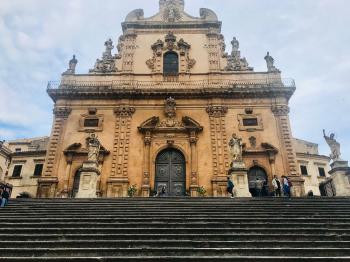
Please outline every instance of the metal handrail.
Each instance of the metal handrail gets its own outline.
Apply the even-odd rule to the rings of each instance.
[[[119,89],[189,89],[224,88],[235,87],[239,88],[260,87],[258,86],[267,87],[276,87],[295,88],[295,80],[288,78],[266,78],[264,79],[255,79],[233,80],[224,80],[220,79],[214,80],[179,81],[175,82],[159,81],[149,81],[127,80],[98,81],[81,81],[73,80],[51,81],[48,84],[47,89],[67,89],[96,88]]]

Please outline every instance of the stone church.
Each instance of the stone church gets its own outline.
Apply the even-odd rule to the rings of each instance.
[[[221,33],[221,23],[214,11],[204,8],[200,9],[199,17],[191,16],[184,11],[184,0],[159,0],[159,13],[146,18],[142,9],[137,9],[129,13],[122,25],[123,33],[115,44],[110,38],[104,44],[106,48],[87,74],[76,74],[75,69],[78,62],[74,56],[59,82],[49,82],[48,93],[55,103],[53,124],[42,177],[38,180],[38,197],[77,197],[80,191],[95,187],[95,197],[126,197],[131,186],[136,185],[136,196],[151,197],[161,188],[169,196],[198,196],[199,188],[205,189],[208,196],[220,197],[226,195],[227,178],[231,165],[229,142],[232,136],[241,140],[243,168],[242,176],[231,174],[237,189],[253,193],[255,181],[257,177],[267,182],[267,187],[272,190],[271,180],[275,176],[288,175],[293,183],[293,192],[296,197],[304,194],[303,180],[298,171],[289,118],[289,101],[295,90],[295,81],[281,78],[281,72],[274,66],[274,60],[268,52],[265,57],[267,68],[266,72],[256,72],[241,53],[238,40],[234,37],[229,48],[225,46],[224,37]],[[98,142],[97,152],[90,153],[89,144],[92,138]],[[97,163],[90,163],[94,157]],[[90,176],[95,176],[93,183]]]

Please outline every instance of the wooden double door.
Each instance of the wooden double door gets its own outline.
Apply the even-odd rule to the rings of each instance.
[[[185,159],[182,153],[175,149],[167,149],[162,151],[161,151],[157,157],[156,162],[155,187],[155,191],[162,196],[186,196],[186,164]]]

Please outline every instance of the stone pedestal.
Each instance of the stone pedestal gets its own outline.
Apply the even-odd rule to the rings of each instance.
[[[249,191],[249,186],[248,175],[247,173],[248,171],[245,166],[244,163],[233,163],[228,173],[231,178],[234,185],[235,196],[238,197],[251,197],[251,193]]]
[[[350,168],[347,161],[336,161],[331,164],[331,171],[329,171],[330,176],[331,175],[335,189],[336,196],[350,196]]]
[[[97,185],[98,177],[100,173],[98,169],[98,163],[94,161],[87,161],[83,163],[83,166],[81,171],[79,187],[78,194],[77,192],[76,198],[97,198],[97,188],[96,190]]]

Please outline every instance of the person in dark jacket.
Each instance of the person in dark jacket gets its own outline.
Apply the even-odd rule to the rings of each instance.
[[[8,203],[9,195],[10,197],[8,190],[10,189],[6,188],[5,188],[2,193],[1,196],[2,198],[1,203],[1,207],[5,207]]]
[[[231,196],[232,199],[234,197],[233,188],[234,190],[234,185],[230,178],[231,177],[227,177],[227,191]]]

